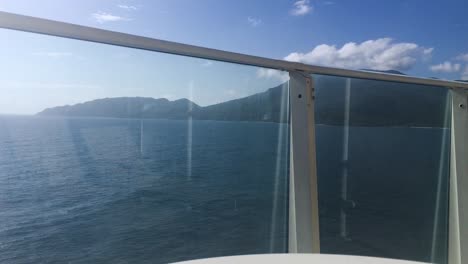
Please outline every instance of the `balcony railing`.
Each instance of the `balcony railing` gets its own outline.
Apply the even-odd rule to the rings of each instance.
[[[468,226],[463,224],[468,222],[468,83],[365,71],[332,68],[271,59],[188,45],[32,17],[0,12],[0,28],[80,41],[103,44],[166,56],[163,61],[197,58],[261,70],[276,70],[288,80],[262,99],[249,90],[246,95],[254,96],[235,114],[216,108],[197,110],[190,104],[189,115],[173,118],[186,121],[182,124],[146,122],[147,116],[138,116],[139,122],[128,126],[138,126],[139,164],[147,169],[161,155],[167,157],[184,155],[184,165],[178,164],[175,158],[151,169],[155,173],[165,169],[168,175],[182,174],[188,179],[197,176],[203,164],[213,164],[203,173],[220,176],[210,178],[211,186],[184,182],[174,187],[174,180],[167,180],[157,192],[181,192],[181,200],[197,201],[186,206],[190,212],[178,217],[199,217],[206,220],[177,227],[185,231],[172,250],[156,254],[163,262],[230,254],[277,252],[354,254],[453,264],[468,263]],[[72,123],[67,124],[76,147],[77,141],[116,147],[114,152],[127,151],[111,144],[114,139],[84,133],[98,123]],[[201,231],[228,219],[217,216],[225,206],[232,206],[230,220],[241,224],[224,226],[231,229],[221,242]],[[247,210],[248,196],[263,191],[262,186],[272,187],[263,198],[255,196],[259,203],[248,215],[267,207],[270,218],[257,217],[254,224],[251,218],[242,219],[237,210]],[[273,128],[230,125],[225,129],[213,124],[197,124],[198,120],[272,121],[281,125]],[[19,259],[24,252],[8,254],[22,245],[0,239],[0,256],[5,255],[4,261]],[[155,222],[175,222],[177,208],[161,208],[161,214]],[[157,147],[158,136],[164,142],[175,140],[166,152],[151,153],[149,149]],[[148,238],[171,240],[177,235],[158,230]],[[214,145],[229,144],[217,156],[205,157]],[[219,177],[226,176],[229,161],[244,165],[229,166],[229,171],[239,171],[224,183]],[[9,194],[15,188],[6,188],[0,202],[13,207]],[[271,104],[266,112],[249,110],[255,104]],[[251,190],[226,196],[234,185]],[[201,198],[204,194],[203,188],[218,194],[217,198]],[[5,120],[3,129],[13,133],[15,124]],[[165,127],[171,130],[155,136],[153,127]],[[255,182],[252,177],[263,174],[273,180]],[[253,146],[273,145],[274,148],[253,152]],[[233,204],[209,207],[202,207],[211,203],[221,203],[232,199]],[[241,240],[236,233],[249,232],[253,238]],[[226,247],[210,251],[209,247],[226,242]],[[219,138],[212,135],[227,134],[237,130],[235,136]],[[97,154],[101,149],[88,148],[80,151]],[[135,242],[134,246],[153,248],[152,244]],[[5,214],[15,222],[15,208]],[[197,252],[197,242],[207,248],[205,252]],[[246,149],[234,150],[230,145],[245,145]],[[269,221],[265,230],[258,230],[263,221]],[[124,225],[134,220],[128,219],[114,224]],[[126,164],[124,159],[116,159],[111,162]],[[179,140],[184,150],[176,152]],[[23,121],[31,127],[34,131],[33,121]],[[56,260],[71,260],[56,255]],[[225,156],[228,151],[234,151],[235,155]],[[63,243],[73,244],[68,237]],[[109,120],[109,127],[118,126]],[[120,250],[132,250],[130,245]],[[36,260],[48,260],[43,255]],[[133,119],[127,111],[125,118]],[[170,133],[181,137],[172,139]],[[32,253],[39,255],[40,247]],[[190,69],[181,69],[187,75]],[[190,89],[189,100],[194,95]],[[83,166],[83,156],[78,163]],[[0,152],[8,152],[5,146]],[[239,245],[244,240],[249,243]]]

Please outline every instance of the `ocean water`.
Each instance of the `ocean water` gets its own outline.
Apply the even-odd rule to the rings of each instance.
[[[321,126],[317,131],[317,162],[319,193],[321,250],[324,253],[336,253],[393,258],[442,264],[447,262],[448,217],[450,130],[445,128],[387,127],[353,127],[349,129],[348,161],[343,161],[343,128]],[[347,202],[342,201],[343,175],[346,168],[347,174]],[[342,211],[346,214],[345,236],[342,227]]]
[[[14,117],[0,117],[0,263],[163,263],[207,257],[287,251],[289,142],[288,125],[276,123],[156,120]],[[446,257],[447,152],[444,148],[447,129],[431,128],[350,128],[348,199],[356,204],[347,210],[347,237],[341,236],[341,212],[344,207],[341,198],[343,163],[343,127],[318,125],[317,130],[317,150],[322,251],[328,253],[371,255],[419,260],[434,259],[443,264]]]
[[[227,255],[286,251],[287,223],[287,133],[287,126],[269,123],[239,123],[202,121],[190,123],[186,121],[102,119],[70,119],[18,117],[2,119],[0,125],[0,263],[64,262],[75,263],[163,263],[195,258]],[[283,139],[278,141],[281,132]]]

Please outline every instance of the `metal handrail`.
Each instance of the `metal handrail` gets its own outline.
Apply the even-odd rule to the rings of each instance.
[[[22,31],[93,42],[138,49],[193,57],[225,62],[241,64],[287,71],[300,71],[312,74],[316,74],[331,75],[345,77],[388,81],[445,87],[455,89],[468,89],[468,83],[437,79],[422,78],[403,75],[357,70],[353,70],[311,65],[300,63],[261,57],[219,50],[184,44],[134,35],[73,24],[0,11],[0,28]]]

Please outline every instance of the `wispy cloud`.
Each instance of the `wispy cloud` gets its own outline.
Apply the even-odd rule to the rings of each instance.
[[[448,73],[459,72],[461,68],[461,64],[457,63],[453,63],[448,61],[444,61],[446,62],[439,64],[430,66],[430,70],[433,72],[444,73]]]
[[[433,72],[442,73],[460,73],[460,78],[464,80],[468,80],[468,53],[462,53],[455,57],[442,63],[434,65],[432,65],[428,68]]]
[[[127,10],[137,10],[139,9],[135,6],[122,4],[117,5],[119,8]]]
[[[332,1],[325,1],[324,0],[323,5],[333,5],[336,3]]]
[[[263,23],[261,19],[253,17],[249,17],[248,16],[247,21],[252,27],[256,27],[262,24]]]
[[[310,5],[310,1],[308,0],[298,0],[300,1],[296,1],[293,5],[293,9],[291,9],[290,13],[295,16],[302,16],[307,14],[313,11],[313,7]]]
[[[464,80],[468,80],[468,63],[465,67],[464,71],[462,72],[461,79]]]
[[[456,59],[461,61],[468,62],[468,53],[464,53],[466,54],[461,54],[456,57]]]
[[[426,55],[425,57],[431,56],[434,49],[435,48],[427,48],[423,50],[423,54]]]
[[[102,24],[103,23],[111,22],[126,21],[131,21],[132,19],[125,17],[119,16],[104,12],[95,12],[97,13],[93,13],[92,16],[95,20],[97,22]]]

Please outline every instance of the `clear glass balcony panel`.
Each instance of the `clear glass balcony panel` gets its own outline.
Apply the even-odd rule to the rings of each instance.
[[[315,107],[319,197],[321,253],[361,255],[440,263],[447,263],[448,186],[450,141],[450,105],[448,90],[444,88],[370,80],[314,75],[316,91],[316,103]]]
[[[285,73],[245,66],[19,32],[2,30],[0,36],[0,147],[0,263],[32,263],[47,262],[70,263],[163,263],[218,256],[263,253],[283,253],[287,251],[289,144],[288,82]]]

